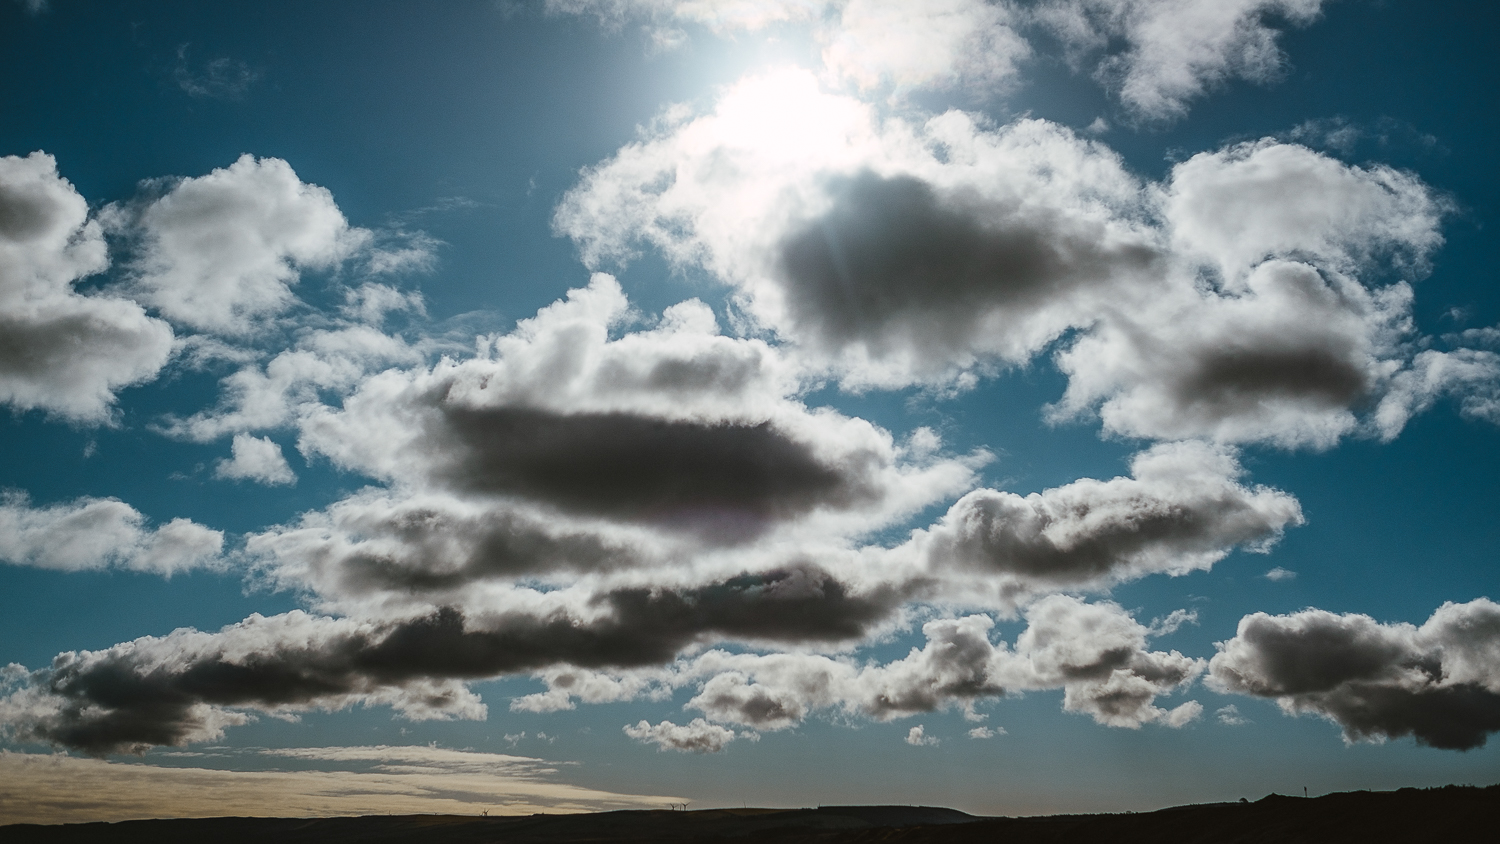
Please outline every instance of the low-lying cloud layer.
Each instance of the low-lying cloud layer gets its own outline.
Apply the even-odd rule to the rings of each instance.
[[[505,815],[665,807],[677,797],[610,793],[559,782],[558,767],[542,759],[418,746],[349,746],[191,752],[138,764],[69,757],[63,754],[30,754],[0,750],[0,824],[20,823],[45,824],[104,822],[165,817],[326,817],[402,813],[406,814]],[[311,767],[306,770],[264,770],[265,765],[283,766],[289,762]]]

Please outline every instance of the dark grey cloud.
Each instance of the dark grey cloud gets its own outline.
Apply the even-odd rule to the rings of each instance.
[[[1361,364],[1358,348],[1344,337],[1311,337],[1303,338],[1265,338],[1263,343],[1225,344],[1194,358],[1170,387],[1177,401],[1191,412],[1218,417],[1249,413],[1268,400],[1287,400],[1315,408],[1334,409],[1352,405],[1369,396],[1376,380]]]
[[[1144,244],[1110,242],[1104,226],[1018,202],[1003,203],[964,193],[940,194],[930,183],[911,176],[884,177],[866,170],[855,175],[830,178],[827,190],[833,205],[827,213],[789,232],[779,245],[779,262],[795,331],[835,348],[854,343],[865,344],[875,358],[895,349],[919,349],[932,356],[947,356],[975,345],[975,334],[1000,322],[1017,322],[1059,305],[1075,290],[1148,270],[1159,256]],[[1063,318],[1053,328],[1059,331],[1069,323]]]
[[[623,588],[592,598],[586,616],[560,609],[544,614],[511,613],[471,619],[451,606],[419,618],[385,624],[310,617],[298,612],[270,618],[256,616],[213,635],[183,630],[162,638],[144,638],[103,651],[60,654],[49,668],[34,673],[27,686],[0,700],[0,723],[23,738],[44,741],[98,755],[207,738],[245,716],[224,708],[274,709],[279,707],[340,706],[359,699],[386,700],[403,709],[439,714],[475,704],[466,689],[452,683],[566,664],[589,668],[626,668],[667,663],[693,642],[723,639],[785,643],[836,642],[858,640],[895,611],[904,597],[890,590],[860,594],[813,566],[740,577],[691,589]]]
[[[482,581],[499,581],[534,575],[613,570],[640,565],[649,559],[636,537],[616,537],[519,512],[427,497],[395,500],[383,495],[358,495],[336,503],[323,513],[307,514],[301,523],[256,535],[248,540],[249,551],[273,561],[279,577],[315,589],[324,596],[356,596],[444,592]]]
[[[805,513],[820,506],[847,507],[878,501],[883,491],[868,479],[868,471],[883,462],[878,454],[846,456],[846,465],[831,464],[768,423],[747,424],[676,421],[625,413],[561,413],[518,407],[476,408],[441,404],[442,430],[431,440],[445,449],[433,473],[441,483],[461,492],[508,495],[541,501],[570,512],[663,524],[711,525],[717,530],[740,531]]]
[[[1210,664],[1211,680],[1225,691],[1275,699],[1289,713],[1315,713],[1341,725],[1347,740],[1379,740],[1412,735],[1421,743],[1444,749],[1470,749],[1484,745],[1489,734],[1500,730],[1500,605],[1482,598],[1466,604],[1444,604],[1423,626],[1379,623],[1364,615],[1340,615],[1313,609],[1281,617],[1259,613],[1242,618],[1236,636],[1222,645]]]

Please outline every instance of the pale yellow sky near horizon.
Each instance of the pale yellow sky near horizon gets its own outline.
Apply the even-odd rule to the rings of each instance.
[[[56,754],[24,753],[0,750],[0,825],[16,823],[52,824],[171,817],[263,816],[287,817],[383,814],[477,814],[504,815],[664,807],[682,797],[615,794],[549,780],[558,770],[545,760],[415,746],[405,747],[303,748],[263,751],[262,755],[350,767],[375,762],[375,770],[233,770],[118,762]]]

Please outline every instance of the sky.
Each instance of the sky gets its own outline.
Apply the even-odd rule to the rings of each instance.
[[[1266,795],[1500,781],[1500,578],[1500,286],[1497,72],[1500,24],[1490,4],[1360,0],[547,0],[543,2],[107,3],[7,0],[0,11],[0,823],[174,816],[552,812],[668,806],[928,804],[988,815],[1137,810]]]

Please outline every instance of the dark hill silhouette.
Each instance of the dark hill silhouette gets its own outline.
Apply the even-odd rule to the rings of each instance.
[[[1449,786],[1435,789],[1337,793],[1310,799],[1272,795],[1253,802],[1190,805],[1143,813],[1002,818],[981,818],[944,808],[888,806],[827,806],[814,809],[726,809],[691,811],[622,811],[588,814],[485,818],[433,815],[301,819],[241,818],[149,820],[84,824],[0,826],[0,843],[87,844],[121,842],[239,844],[258,841],[279,844],[407,844],[616,844],[654,842],[770,842],[777,844],[1070,844],[1330,844],[1384,842],[1462,842],[1500,839],[1500,787]]]

